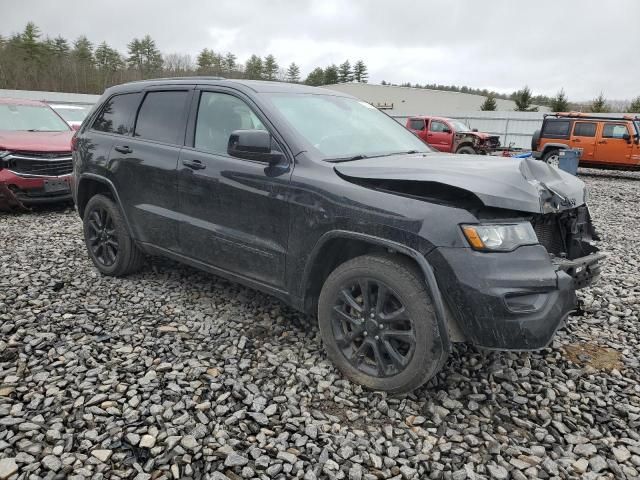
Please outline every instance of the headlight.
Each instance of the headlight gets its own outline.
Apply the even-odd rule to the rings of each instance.
[[[490,224],[468,225],[462,225],[462,230],[470,245],[476,250],[501,251],[511,251],[520,246],[538,244],[538,240],[532,225],[528,222],[524,222],[513,224]]]

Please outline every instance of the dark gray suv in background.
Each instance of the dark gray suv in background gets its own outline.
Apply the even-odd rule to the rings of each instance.
[[[396,392],[411,391],[430,378],[442,367],[453,342],[466,341],[483,348],[528,350],[545,347],[576,303],[575,290],[591,283],[598,276],[600,255],[592,244],[593,231],[582,181],[538,161],[437,153],[401,125],[365,102],[330,90],[290,84],[195,77],[134,82],[108,89],[73,140],[74,179],[73,190],[90,258],[102,274],[120,276],[140,268],[145,255],[163,255],[269,293],[304,312],[317,316],[326,352],[347,377],[370,388]]]

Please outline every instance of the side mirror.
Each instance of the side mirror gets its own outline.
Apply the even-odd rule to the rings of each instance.
[[[262,162],[272,165],[277,163],[282,159],[283,155],[281,152],[272,150],[272,138],[269,132],[262,130],[234,130],[229,137],[227,152],[230,156],[250,160]]]
[[[477,128],[473,128],[472,131],[473,132],[478,132],[478,129]]]
[[[623,138],[626,142],[630,143],[631,136],[627,133],[625,133],[622,136],[622,140]]]
[[[452,130],[447,128],[446,127],[443,131],[443,133],[450,134],[452,133]]]

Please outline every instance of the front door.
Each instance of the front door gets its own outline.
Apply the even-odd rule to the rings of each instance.
[[[270,167],[264,163],[231,157],[226,153],[230,134],[237,129],[266,129],[263,117],[257,115],[245,100],[231,91],[201,91],[197,111],[192,139],[187,139],[187,146],[181,152],[179,164],[178,182],[181,219],[179,230],[181,252],[189,257],[234,274],[240,275],[271,286],[280,287],[284,285],[285,258],[288,240],[289,207],[287,202],[291,169],[289,165]]]
[[[574,124],[570,142],[572,148],[582,149],[581,159],[589,162],[593,161],[596,147],[596,138],[597,122],[577,121]]]
[[[628,126],[625,122],[605,122],[600,125],[600,132],[598,136],[595,154],[595,162],[604,163],[617,166],[636,164],[631,158],[633,147],[632,141],[634,132],[629,131]]]
[[[442,121],[438,120],[430,120],[429,123],[427,135],[427,143],[438,150],[445,152],[452,152],[453,133],[451,127]]]

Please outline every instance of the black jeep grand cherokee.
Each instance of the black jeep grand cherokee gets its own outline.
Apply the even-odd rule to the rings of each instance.
[[[326,352],[347,377],[370,388],[402,393],[417,388],[441,369],[453,342],[466,341],[483,348],[525,350],[545,347],[576,303],[575,290],[591,283],[598,276],[600,255],[591,243],[593,230],[581,181],[539,161],[436,153],[395,121],[363,101],[329,90],[289,84],[196,77],[135,82],[108,89],[74,139],[74,197],[84,224],[85,241],[92,261],[104,275],[126,275],[141,267],[144,254],[163,255],[272,294],[301,311],[317,315]]]

